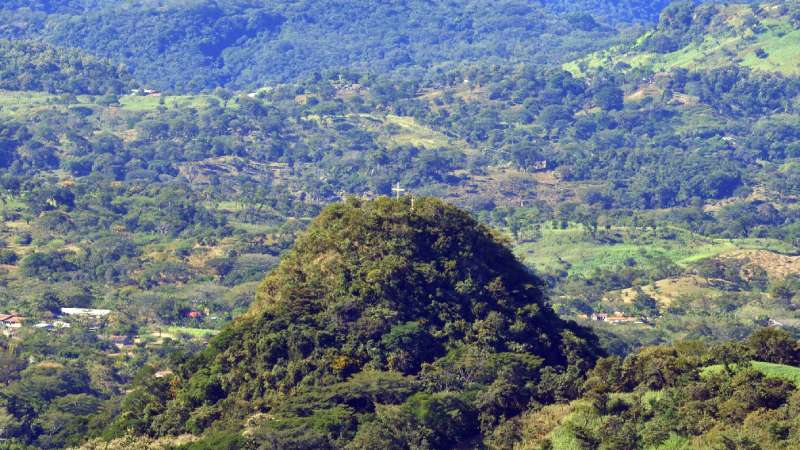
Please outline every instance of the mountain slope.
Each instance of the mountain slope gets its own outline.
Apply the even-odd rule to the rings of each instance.
[[[212,341],[208,349],[185,365],[177,378],[144,385],[126,400],[127,408],[110,429],[162,434],[246,428],[245,436],[296,448],[329,448],[350,444],[355,448],[377,448],[378,443],[415,434],[386,432],[384,422],[406,417],[396,427],[415,429],[436,449],[488,435],[503,418],[519,414],[527,405],[574,397],[581,375],[600,354],[595,337],[584,329],[558,318],[544,301],[539,282],[488,229],[477,224],[468,214],[434,199],[415,201],[382,199],[366,202],[353,200],[326,208],[262,284],[250,312]]]
[[[634,45],[613,47],[590,55],[565,65],[566,69],[576,74],[591,72],[602,68],[643,69],[657,72],[668,71],[674,68],[701,69],[713,69],[734,64],[762,71],[779,72],[785,75],[800,75],[800,7],[793,2],[765,4],[761,6],[737,4],[731,5],[718,5],[712,4],[695,7],[687,3],[679,3],[665,10],[656,29],[641,36]]]
[[[0,36],[33,38],[82,49],[99,56],[111,58],[130,67],[138,79],[161,89],[201,90],[223,85],[233,88],[256,88],[265,84],[307,77],[331,69],[348,69],[379,74],[395,71],[411,71],[419,76],[420,70],[472,61],[489,63],[518,62],[561,62],[598,49],[618,39],[614,29],[602,25],[584,11],[591,10],[599,22],[616,23],[618,14],[625,18],[649,20],[664,4],[617,0],[590,7],[585,3],[546,2],[473,0],[459,3],[441,1],[377,2],[350,0],[337,2],[300,0],[289,2],[218,2],[210,0],[177,1],[144,2],[76,1],[61,5],[43,1],[24,8],[17,2],[0,7]]]

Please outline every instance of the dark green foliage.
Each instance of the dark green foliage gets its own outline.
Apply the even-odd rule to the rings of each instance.
[[[749,349],[751,353],[751,357],[756,360],[795,366],[800,366],[800,344],[793,338],[791,334],[781,329],[769,328],[762,328],[751,335],[747,340],[746,345]]]
[[[716,12],[716,6],[712,5],[698,6],[694,0],[682,0],[670,3],[660,14],[659,21],[655,32],[648,36],[643,45],[646,49],[661,53],[670,53],[683,47],[694,39],[702,39],[705,27]]]
[[[0,252],[0,264],[10,264],[12,265],[16,263],[18,259],[18,255],[15,251],[8,249],[2,249]]]
[[[317,445],[356,434],[356,426],[338,412],[335,426],[316,424],[325,410],[346,407],[358,414],[373,414],[378,404],[402,404],[401,409],[410,411],[416,424],[429,431],[429,443],[437,448],[449,446],[475,435],[480,411],[481,430],[490,431],[500,418],[518,415],[540,392],[532,388],[547,366],[548,377],[567,372],[579,377],[600,353],[590,332],[558,318],[543,301],[540,284],[489,231],[465,213],[434,199],[418,199],[412,207],[409,201],[384,199],[367,202],[353,200],[327,208],[296,242],[295,246],[262,283],[250,312],[209,343],[210,347],[183,368],[179,391],[146,408],[165,411],[149,424],[149,433],[200,432],[220,420],[255,412],[262,407],[281,418],[260,431],[277,439],[295,442],[303,428]],[[366,397],[355,388],[364,380],[376,377],[386,384]],[[426,387],[415,395],[407,397],[422,386],[407,383],[392,371],[416,374]],[[122,428],[131,411],[120,416]]]
[[[158,99],[122,96],[131,85],[124,69],[78,52],[27,41],[0,44],[12,58],[0,61],[0,88],[43,90],[64,95],[3,96],[0,112],[0,179],[4,242],[0,272],[0,312],[19,311],[33,321],[50,320],[63,307],[101,307],[115,310],[103,330],[22,331],[18,340],[0,340],[0,424],[15,444],[47,448],[78,444],[81,437],[190,432],[202,438],[189,448],[476,448],[494,438],[510,447],[523,413],[580,397],[601,416],[601,433],[590,423],[568,425],[585,448],[652,447],[675,435],[693,437],[717,433],[708,446],[747,447],[757,442],[792,449],[795,411],[788,386],[748,372],[748,359],[797,364],[796,329],[751,331],[776,319],[790,325],[800,302],[794,277],[781,281],[735,257],[683,264],[682,245],[737,246],[723,238],[758,237],[746,243],[787,249],[798,242],[800,213],[790,197],[800,193],[798,79],[739,67],[658,72],[610,66],[582,78],[561,70],[561,62],[619,39],[632,42],[639,27],[618,35],[611,24],[654,17],[664,2],[627,1],[469,2],[322,2],[38,0],[0,3],[0,34],[75,46],[128,63],[143,84],[172,90]],[[595,250],[637,248],[624,262],[580,273],[570,262],[542,268],[559,314],[590,314],[610,307],[604,294],[682,275],[696,276],[725,294],[713,300],[676,298],[668,306],[639,289],[633,301],[613,305],[628,315],[647,316],[649,323],[598,327],[615,355],[679,337],[742,340],[705,351],[658,346],[622,359],[602,359],[587,382],[584,375],[600,353],[590,332],[556,317],[542,294],[543,284],[468,215],[420,195],[441,196],[479,212],[480,221],[508,229],[529,257],[536,257],[545,224]],[[181,331],[161,333],[165,325],[217,328],[249,308],[258,281],[325,205],[348,195],[385,196],[397,181],[418,195],[413,213],[408,201],[351,202],[328,209],[265,282],[251,311],[206,345]],[[663,53],[705,36],[710,7],[674,4],[642,45]],[[90,377],[43,399],[19,399],[21,382],[58,363]],[[140,334],[142,344],[121,352],[97,334]],[[697,369],[711,363],[723,364],[725,379],[703,380]],[[658,389],[667,399],[656,408],[630,399]],[[15,402],[36,405],[7,412],[7,392]],[[183,96],[174,93],[212,89],[215,96]],[[651,237],[671,244],[665,250],[649,249]],[[232,89],[270,85],[252,96]],[[174,369],[176,376],[155,377],[156,367]],[[757,435],[760,419],[769,436]]]
[[[41,91],[52,93],[64,93],[100,95],[110,93],[126,93],[133,85],[131,78],[122,67],[115,66],[109,62],[85,54],[76,50],[54,47],[40,42],[0,40],[0,89],[10,90]]]
[[[4,5],[4,19],[14,17],[21,19],[0,28],[1,35],[38,37],[59,44],[83,49],[128,65],[139,79],[162,88],[177,88],[185,90],[210,90],[217,86],[252,87],[270,82],[301,78],[332,69],[367,70],[374,73],[419,71],[436,65],[481,60],[509,59],[530,61],[549,58],[561,59],[581,48],[594,49],[614,38],[613,29],[597,25],[593,19],[568,19],[557,13],[564,11],[591,12],[614,22],[651,20],[663,4],[638,1],[580,2],[545,2],[541,5],[509,0],[499,2],[475,1],[459,5],[441,1],[382,2],[374,3],[352,0],[336,3],[312,1],[274,2],[268,4],[239,1],[220,2],[208,1],[190,2],[168,1],[160,4],[140,3],[135,6],[106,0],[73,3],[66,7],[48,4],[28,10],[17,4]]]
[[[4,424],[0,430],[0,438],[24,443],[27,436],[38,448],[59,448],[79,444],[87,430],[90,417],[99,410],[103,395],[92,388],[89,374],[84,366],[77,364],[66,366],[54,363],[44,363],[40,365],[32,365],[19,372],[19,378],[3,384],[0,390],[0,423]]]
[[[607,84],[597,89],[594,95],[594,100],[600,108],[607,111],[614,110],[620,110],[623,106],[623,91],[618,87],[612,84]]]
[[[792,448],[797,445],[797,428],[799,424],[796,419],[798,392],[793,384],[782,379],[768,377],[749,366],[748,350],[742,346],[705,347],[696,343],[686,343],[673,348],[646,348],[623,359],[614,357],[600,360],[586,382],[584,400],[592,403],[598,426],[583,426],[581,422],[569,423],[569,432],[578,440],[593,448],[653,448],[676,436],[691,439],[701,448]],[[759,347],[757,359],[771,352],[762,348],[767,341],[782,347],[796,348],[797,342],[781,331],[765,329],[754,334],[749,341]],[[699,372],[708,364],[728,358],[727,353],[739,362],[725,371],[699,376]],[[681,374],[676,377],[667,377],[668,384],[652,383],[666,373]]]
[[[237,450],[243,448],[245,445],[245,440],[238,432],[232,431],[225,431],[224,430],[211,433],[198,442],[193,443],[178,447],[179,450]]]
[[[29,255],[22,259],[20,263],[20,271],[27,276],[45,279],[65,276],[67,272],[75,271],[78,267],[68,259],[70,253],[59,251],[52,251],[54,252],[42,253],[36,252]]]

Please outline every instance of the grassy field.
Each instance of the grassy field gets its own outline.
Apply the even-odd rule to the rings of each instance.
[[[713,239],[700,236],[682,228],[671,226],[665,227],[666,231],[654,232],[648,229],[615,227],[609,231],[616,239],[611,243],[605,243],[592,237],[586,228],[580,224],[570,223],[566,229],[555,228],[548,224],[544,224],[537,239],[516,244],[515,251],[518,256],[538,271],[545,273],[567,272],[571,276],[589,276],[597,270],[618,268],[627,265],[650,268],[666,259],[684,269],[701,260],[740,250],[767,250],[783,253],[790,253],[795,250],[785,243],[772,239]]]
[[[212,336],[218,333],[218,330],[185,327],[175,326],[168,326],[165,330],[168,334],[178,335],[183,334],[198,338],[204,338]]]
[[[588,276],[600,269],[612,269],[631,264],[647,267],[657,263],[659,259],[664,258],[680,266],[687,266],[696,261],[715,256],[738,248],[733,241],[715,240],[692,236],[687,232],[677,231],[674,239],[658,238],[648,231],[627,229],[614,229],[624,236],[621,242],[605,243],[596,241],[583,226],[578,224],[570,224],[565,230],[543,225],[541,231],[541,237],[535,241],[522,243],[516,247],[517,254],[527,263],[540,271],[549,273],[565,271],[570,275]]]
[[[431,149],[435,149],[452,146],[451,139],[445,135],[421,124],[413,117],[393,115],[379,116],[372,114],[359,114],[348,117],[360,120],[362,126],[373,131],[383,132],[381,138],[386,143],[391,146],[410,145]],[[463,148],[468,147],[464,142]]]
[[[552,443],[552,450],[581,450],[584,448],[576,438],[572,430],[573,426],[596,430],[601,426],[601,419],[594,411],[590,404],[584,400],[573,401],[573,412],[566,416],[560,425],[551,432],[549,436]]]
[[[733,62],[757,70],[778,72],[788,75],[800,75],[800,30],[795,29],[786,17],[775,16],[762,19],[759,26],[754,30],[744,24],[742,18],[748,14],[749,7],[732,6],[722,10],[720,16],[732,29],[711,29],[701,42],[693,42],[674,52],[661,54],[638,49],[648,35],[643,35],[632,48],[621,46],[594,53],[576,61],[565,64],[563,68],[578,76],[585,76],[587,72],[603,67],[612,67],[622,62],[633,68],[650,68],[657,72],[679,67],[694,69],[703,68],[714,68],[729,65]],[[767,57],[756,57],[756,49],[763,49]]]
[[[0,107],[6,108],[21,107],[27,107],[33,105],[39,105],[46,104],[55,97],[43,92],[21,91],[0,91]]]
[[[141,335],[149,338],[158,340],[164,338],[177,339],[180,335],[191,336],[192,338],[203,339],[216,335],[219,331],[211,329],[196,328],[176,326],[164,326],[162,327],[148,327],[142,330]]]
[[[559,417],[556,424],[552,424],[554,418],[552,413],[527,423],[524,417],[522,424],[523,439],[521,443],[515,446],[515,450],[531,450],[541,448],[542,438],[549,439],[553,450],[580,450],[585,449],[574,435],[574,428],[591,430],[595,433],[601,433],[600,429],[602,425],[601,418],[587,400],[576,400],[569,404],[566,410],[567,414]],[[659,446],[649,450],[669,450],[690,449],[689,439],[673,434]],[[645,392],[640,401],[646,404],[653,400],[659,399],[662,395],[661,391]],[[612,397],[620,398],[626,401],[633,401],[636,394],[630,393],[612,394]],[[543,421],[547,429],[540,430]],[[535,436],[531,439],[525,435]],[[532,427],[531,431],[525,428]],[[551,429],[549,425],[554,425]]]
[[[79,106],[98,107],[91,97],[85,95],[77,96],[77,103],[73,100],[67,105],[63,104],[60,96],[43,92],[21,91],[0,91],[0,114],[13,115],[43,107],[54,107],[59,106],[63,108]],[[119,108],[130,111],[143,112],[154,110],[161,106],[162,97],[164,107],[171,108],[176,104],[180,107],[189,107],[202,108],[208,105],[210,99],[222,100],[210,95],[189,95],[157,97],[145,96],[128,95],[119,97]],[[236,102],[232,99],[228,105],[231,109],[237,107]]]
[[[446,136],[422,125],[412,117],[399,116],[393,115],[387,115],[386,120],[386,124],[397,131],[390,133],[390,139],[394,144],[399,145],[409,144],[420,147],[431,148],[435,148],[446,147],[449,142]]]
[[[167,96],[163,97],[147,96],[126,96],[120,97],[120,104],[122,108],[133,111],[145,111],[154,110],[161,106],[162,97],[165,107],[171,108],[176,104],[180,107],[189,107],[202,108],[208,105],[209,99],[215,98],[222,101],[216,97],[208,95],[197,95],[195,96],[183,95],[181,96]],[[229,108],[236,104],[231,100]]]
[[[221,201],[219,202],[206,202],[205,207],[216,210],[220,211],[229,212],[233,213],[243,211],[244,207],[243,203],[236,201]]]
[[[22,210],[24,210],[27,206],[22,200],[21,198],[10,196],[4,197],[4,201],[0,202],[0,212],[12,212]]]
[[[798,386],[800,386],[800,367],[791,366],[764,362],[754,361],[752,363],[752,367],[768,377],[779,378],[789,381]],[[706,367],[701,371],[701,376],[706,377],[722,372],[724,369],[723,365],[719,364]]]

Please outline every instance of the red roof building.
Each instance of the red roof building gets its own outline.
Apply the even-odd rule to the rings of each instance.
[[[202,312],[194,310],[190,310],[192,311],[188,311],[185,313],[185,317],[194,319],[198,319],[202,317],[203,316]]]

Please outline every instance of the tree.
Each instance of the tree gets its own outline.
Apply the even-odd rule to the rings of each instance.
[[[23,427],[22,423],[4,407],[0,406],[0,440],[9,440],[20,436],[20,432]]]
[[[800,344],[787,331],[777,328],[761,328],[752,334],[745,343],[750,350],[754,359],[762,361],[791,365],[800,365]]]
[[[621,110],[624,105],[624,92],[620,88],[613,84],[605,84],[596,90],[593,98],[598,107],[606,111]]]

